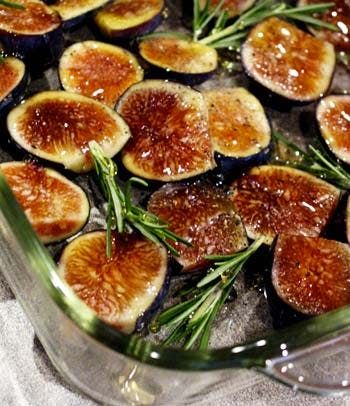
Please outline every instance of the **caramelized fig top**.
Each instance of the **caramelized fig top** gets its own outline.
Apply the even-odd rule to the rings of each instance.
[[[55,0],[53,4],[50,5],[50,7],[59,13],[63,20],[67,20],[72,19],[97,8],[103,5],[109,1],[107,0]]]
[[[240,157],[246,157],[258,153],[269,145],[271,137],[271,130],[263,108],[258,100],[251,94],[243,88],[223,88],[202,92],[208,107],[209,117],[209,131],[215,151],[227,156]]]
[[[302,171],[286,167],[265,165],[251,169],[248,173],[232,183],[232,201],[247,230],[248,237],[255,239],[261,236],[265,237],[267,243],[271,243],[276,235],[282,233],[310,236],[319,236],[329,221],[339,201],[340,193],[338,189],[324,181]]]
[[[227,11],[229,18],[234,17],[240,14],[249,8],[254,4],[255,0],[225,0],[222,9]],[[210,6],[212,9],[216,7],[219,4],[220,0],[210,0],[209,2]],[[202,8],[206,5],[206,0],[200,0],[199,2]]]
[[[24,148],[35,155],[55,162],[62,163],[67,168],[79,172],[89,171],[92,167],[92,161],[89,155],[88,143],[93,139],[100,144],[108,156],[113,156],[122,148],[130,135],[128,127],[117,113],[100,103],[89,98],[83,96],[61,91],[47,91],[35,95],[11,111],[7,119],[9,131],[14,140]]]
[[[140,81],[143,79],[143,71],[136,59],[132,54],[122,48],[95,41],[84,41],[86,42],[77,43],[66,49],[60,61],[60,78],[63,86],[66,90],[70,91],[94,98],[113,108],[119,98],[131,85]]]
[[[317,17],[338,27],[338,31],[332,31],[321,28],[311,30],[314,35],[327,41],[333,44],[338,51],[350,52],[350,4],[348,0],[333,0],[334,6],[332,7],[321,15]],[[303,5],[323,3],[323,0],[302,0],[298,4]]]
[[[25,66],[23,62],[16,58],[10,57],[6,57],[4,61],[0,63],[0,101],[2,101],[6,96],[12,92],[21,81],[25,73]]]
[[[264,86],[278,94],[293,100],[302,101],[310,101],[320,98],[327,90],[331,81],[335,66],[335,53],[332,45],[309,34],[299,29],[295,26],[283,20],[275,18],[270,18],[253,27],[242,48],[242,60],[248,73]]]
[[[53,30],[59,27],[61,23],[61,18],[57,13],[41,1],[35,0],[16,0],[16,3],[22,4],[26,7],[23,9],[8,7],[0,4],[0,33],[2,31],[19,35],[40,35]]]
[[[331,95],[322,99],[318,105],[316,115],[319,126],[322,136],[327,144],[337,157],[347,163],[350,163],[350,96],[348,95]]]
[[[324,313],[345,305],[350,304],[350,249],[348,245],[335,241],[317,238],[289,235],[282,235],[278,237],[275,249],[275,256],[272,271],[272,278],[273,284],[279,296],[288,304],[298,311],[311,316]]]
[[[182,85],[169,82],[148,80],[133,86],[123,95],[118,104],[118,111],[130,126],[132,137],[123,151],[123,163],[130,171],[142,177],[164,181],[173,181],[188,178],[205,172],[214,166],[212,147],[208,132],[207,111],[202,95],[198,92]]]
[[[60,273],[81,299],[98,314],[101,319],[126,333],[130,333],[134,330],[137,317],[141,315],[152,304],[164,282],[167,270],[167,253],[165,249],[137,234],[114,234],[112,258],[106,259],[106,233],[101,231],[84,234],[67,245],[61,257],[59,264]]]
[[[167,223],[172,231],[191,242],[192,246],[188,247],[183,244],[170,242],[180,254],[178,261],[183,267],[183,271],[190,271],[201,268],[209,264],[204,255],[221,254],[231,254],[247,247],[247,240],[245,230],[239,217],[234,211],[233,206],[228,197],[222,190],[203,183],[189,185],[169,184],[164,186],[151,196],[148,206],[148,210],[155,214]]]
[[[162,37],[156,37],[146,38],[140,43],[139,48],[141,56],[145,58],[149,62],[170,70],[181,73],[193,74],[204,73],[213,71],[217,68],[218,58],[216,50],[205,45],[188,41],[174,37],[164,36]]]
[[[55,171],[47,169],[32,163],[18,162],[1,163],[0,168],[20,204],[37,234],[44,243],[49,243],[61,240],[74,234],[81,229],[87,220],[89,212],[89,204],[86,196],[82,189]]]

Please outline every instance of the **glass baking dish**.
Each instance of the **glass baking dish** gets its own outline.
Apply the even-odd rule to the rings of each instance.
[[[1,174],[0,176],[0,244],[2,252],[0,259],[0,268],[14,293],[34,327],[36,333],[55,367],[68,382],[94,399],[108,405],[118,405],[125,403],[152,405],[190,404],[196,401],[215,399],[215,393],[224,385],[230,388],[231,393],[250,385],[258,380],[260,372],[294,387],[320,394],[342,393],[350,389],[350,355],[349,351],[350,333],[350,307],[345,307],[244,344],[204,352],[186,351],[161,347],[134,335],[124,335],[103,322],[82,302],[56,273],[56,266],[50,254],[37,238]]]

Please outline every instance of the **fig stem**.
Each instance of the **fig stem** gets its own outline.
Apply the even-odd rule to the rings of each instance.
[[[155,324],[160,327],[166,326],[172,330],[163,343],[163,345],[169,345],[175,343],[182,343],[183,349],[191,349],[198,341],[198,349],[205,350],[208,346],[213,323],[222,308],[233,288],[235,280],[244,267],[247,261],[259,248],[265,242],[263,237],[255,241],[246,249],[240,252],[230,255],[223,256],[217,255],[206,257],[215,261],[214,265],[215,269],[210,272],[190,289],[186,291],[186,295],[189,299],[171,306],[160,313],[154,321]],[[182,298],[183,294],[177,295]]]
[[[24,10],[26,7],[24,5],[14,2],[7,0],[0,0],[0,5],[1,5],[12,8]]]
[[[89,143],[90,154],[93,160],[96,173],[101,189],[108,203],[107,207],[106,222],[107,226],[106,255],[109,259],[112,255],[112,248],[113,240],[112,231],[115,230],[119,233],[131,232],[132,228],[138,230],[143,236],[156,244],[165,246],[173,255],[178,256],[178,251],[168,242],[171,241],[184,244],[188,246],[192,245],[188,241],[169,230],[169,225],[153,214],[136,205],[132,201],[132,184],[138,184],[146,187],[149,185],[145,181],[136,177],[132,177],[126,182],[124,191],[118,184],[116,178],[118,171],[117,165],[112,159],[105,156],[103,150],[94,140]]]
[[[294,153],[294,157],[290,159],[285,159],[279,156],[275,156],[275,161],[288,166],[303,170],[312,174],[342,189],[350,189],[350,175],[344,168],[339,161],[335,160],[321,144],[316,148],[309,144],[306,152],[290,141],[286,139],[283,135],[277,132],[273,132],[273,137],[276,143],[280,143],[286,147],[290,151]]]

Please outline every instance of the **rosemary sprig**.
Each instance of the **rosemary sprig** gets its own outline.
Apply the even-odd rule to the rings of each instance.
[[[8,0],[0,0],[0,5],[1,5],[12,8],[24,10],[26,7],[24,5]]]
[[[208,346],[210,336],[213,322],[225,303],[233,288],[235,280],[247,261],[258,249],[264,242],[264,238],[260,238],[254,242],[246,250],[227,256],[208,256],[207,258],[214,261],[214,266],[209,271],[207,275],[203,278],[192,288],[186,291],[185,295],[190,298],[178,304],[174,305],[160,313],[151,325],[151,330],[155,331],[162,327],[166,326],[170,329],[170,333],[163,342],[164,346],[176,343],[182,343],[184,349],[190,349],[198,342],[198,350],[205,350]],[[183,297],[184,293],[178,296]]]
[[[263,20],[270,17],[283,17],[293,20],[301,21],[319,28],[325,28],[334,31],[339,30],[336,26],[313,17],[314,13],[323,13],[335,4],[333,3],[324,3],[295,7],[285,3],[272,0],[261,0],[254,6],[242,14],[231,24],[226,27],[227,19],[227,14],[222,10],[223,4],[222,0],[212,11],[209,7],[209,1],[206,2],[205,6],[201,9],[199,4],[199,0],[194,0],[193,37],[194,40],[215,48],[233,48],[239,46],[242,40],[248,34],[248,29]],[[215,26],[208,36],[200,38],[208,24],[215,18],[217,18]]]
[[[116,229],[119,233],[130,232],[134,228],[147,238],[157,244],[163,244],[173,255],[178,256],[178,252],[168,242],[169,240],[182,243],[189,246],[189,242],[170,231],[167,224],[151,213],[132,203],[131,188],[133,184],[138,184],[147,187],[148,183],[138,177],[132,177],[126,182],[124,190],[119,186],[116,180],[117,170],[117,166],[113,160],[105,156],[102,149],[94,140],[89,143],[90,153],[93,159],[96,172],[102,191],[107,201],[107,233],[106,254],[108,258],[112,256],[112,231]]]
[[[281,134],[275,131],[273,135],[278,144],[279,142],[292,153],[292,157],[285,160],[278,156],[274,159],[279,163],[292,167],[306,171],[335,185],[343,189],[350,189],[350,175],[337,160],[335,160],[321,144],[316,148],[309,144],[306,152],[301,149],[293,143],[288,140]]]

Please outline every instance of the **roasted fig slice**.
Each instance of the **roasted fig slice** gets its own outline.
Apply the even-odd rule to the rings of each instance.
[[[229,18],[231,18],[239,15],[250,8],[255,2],[255,0],[225,0],[223,4],[222,10],[225,10],[227,13]],[[210,0],[209,5],[210,9],[214,9],[220,2],[220,0]],[[199,0],[199,5],[200,3],[201,8],[205,7],[206,3],[207,0]],[[189,0],[185,0],[183,1],[187,1]]]
[[[38,94],[28,99],[23,103],[12,110],[7,118],[7,124],[11,137],[23,148],[34,155],[44,159],[64,165],[68,169],[77,172],[85,172],[92,169],[93,163],[89,153],[88,143],[93,140],[99,143],[107,156],[111,157],[118,153],[130,137],[130,132],[128,127],[120,116],[111,109],[98,102],[84,96],[61,91],[47,91]]]
[[[312,316],[324,313],[350,303],[350,246],[336,241],[309,237],[281,234],[276,241],[275,254],[272,271],[272,283],[279,297],[285,302],[300,313]]]
[[[0,165],[0,169],[4,175],[8,183],[22,207],[34,229],[40,238],[45,243],[50,243],[62,240],[78,232],[84,225],[87,221],[89,214],[89,202],[83,190],[73,183],[57,172],[50,169],[46,169],[35,164],[22,162],[8,162]]]
[[[306,33],[295,26],[283,20],[275,18],[269,18],[255,26],[248,36],[241,49],[241,58],[247,74],[260,84],[278,95],[294,101],[307,102],[318,99],[328,90],[332,79],[336,61],[334,49],[332,45],[311,35]]]
[[[63,23],[63,27],[66,29],[70,29],[72,28],[84,20],[88,13],[102,6],[108,2],[108,0],[58,0],[51,2],[51,8],[55,10],[61,16]]]
[[[317,106],[316,115],[321,134],[323,138],[335,156],[346,163],[350,164],[350,97],[349,95],[331,95],[322,99]]]
[[[221,172],[229,174],[238,167],[252,166],[266,162],[269,154],[271,141],[271,129],[263,108],[258,100],[250,93],[242,88],[223,88],[202,92],[207,105],[209,114],[209,131],[216,156],[216,160],[221,168]]]
[[[346,209],[346,234],[348,243],[350,244],[350,197],[348,197]]]
[[[143,71],[137,60],[130,52],[118,47],[95,41],[84,41],[86,42],[77,43],[67,48],[61,58],[59,68],[59,74],[62,85],[65,90],[91,97],[113,108],[119,98],[131,85],[141,81],[143,78]]]
[[[350,3],[346,0],[335,0],[333,7],[330,8],[320,16],[318,15],[317,17],[328,23],[333,24],[338,27],[338,31],[332,31],[322,28],[315,29],[311,27],[308,27],[313,34],[317,37],[332,43],[338,51],[350,52]],[[320,3],[324,0],[301,0],[297,3],[301,6],[311,5]]]
[[[267,165],[253,168],[245,175],[231,184],[232,192],[232,201],[237,212],[241,217],[247,231],[248,237],[255,239],[264,236],[267,243],[271,243],[277,234],[284,233],[317,237],[322,232],[336,209],[340,196],[340,191],[328,183],[302,171],[287,167]]]
[[[59,272],[80,298],[97,313],[100,318],[125,333],[130,333],[142,326],[163,300],[168,286],[167,255],[166,249],[151,242],[138,234],[120,234],[114,236],[113,252],[111,258],[106,258],[106,233],[102,231],[97,231],[80,236],[67,245],[63,252],[59,264]]]
[[[27,61],[36,65],[51,62],[57,58],[62,49],[63,43],[63,38],[61,30],[61,20],[60,16],[41,1],[37,0],[16,0],[16,3],[23,5],[23,8],[14,8],[0,3],[0,33],[1,41],[4,46],[6,51],[23,56]]]
[[[206,45],[190,41],[180,37],[165,35],[145,37],[139,44],[139,51],[141,56],[149,63],[161,71],[162,75],[171,79],[190,85],[198,84],[203,82],[209,78],[215,71],[218,65],[218,56],[215,49]]]
[[[240,218],[234,211],[233,206],[226,193],[215,187],[206,184],[199,183],[191,185],[169,184],[165,185],[151,196],[147,209],[169,224],[170,230],[193,244],[190,248],[183,244],[170,242],[180,254],[179,258],[175,258],[186,272],[201,269],[210,263],[203,257],[207,255],[220,254],[231,254],[241,250],[247,246],[247,239],[245,230]]]
[[[202,95],[198,92],[180,84],[153,80],[149,80],[132,86],[122,97],[118,103],[117,110],[130,126],[132,137],[124,149],[122,159],[125,166],[129,171],[144,178],[162,181],[175,181],[192,177],[203,173],[211,169],[215,166],[210,138],[208,133],[207,110]]]
[[[13,57],[6,57],[0,60],[0,113],[10,106],[19,102],[24,95],[25,90],[28,82],[28,76],[25,65],[21,60]]]
[[[129,38],[146,34],[154,30],[162,21],[162,13],[164,6],[164,0],[114,0],[95,14],[95,22],[103,35],[110,38]]]

